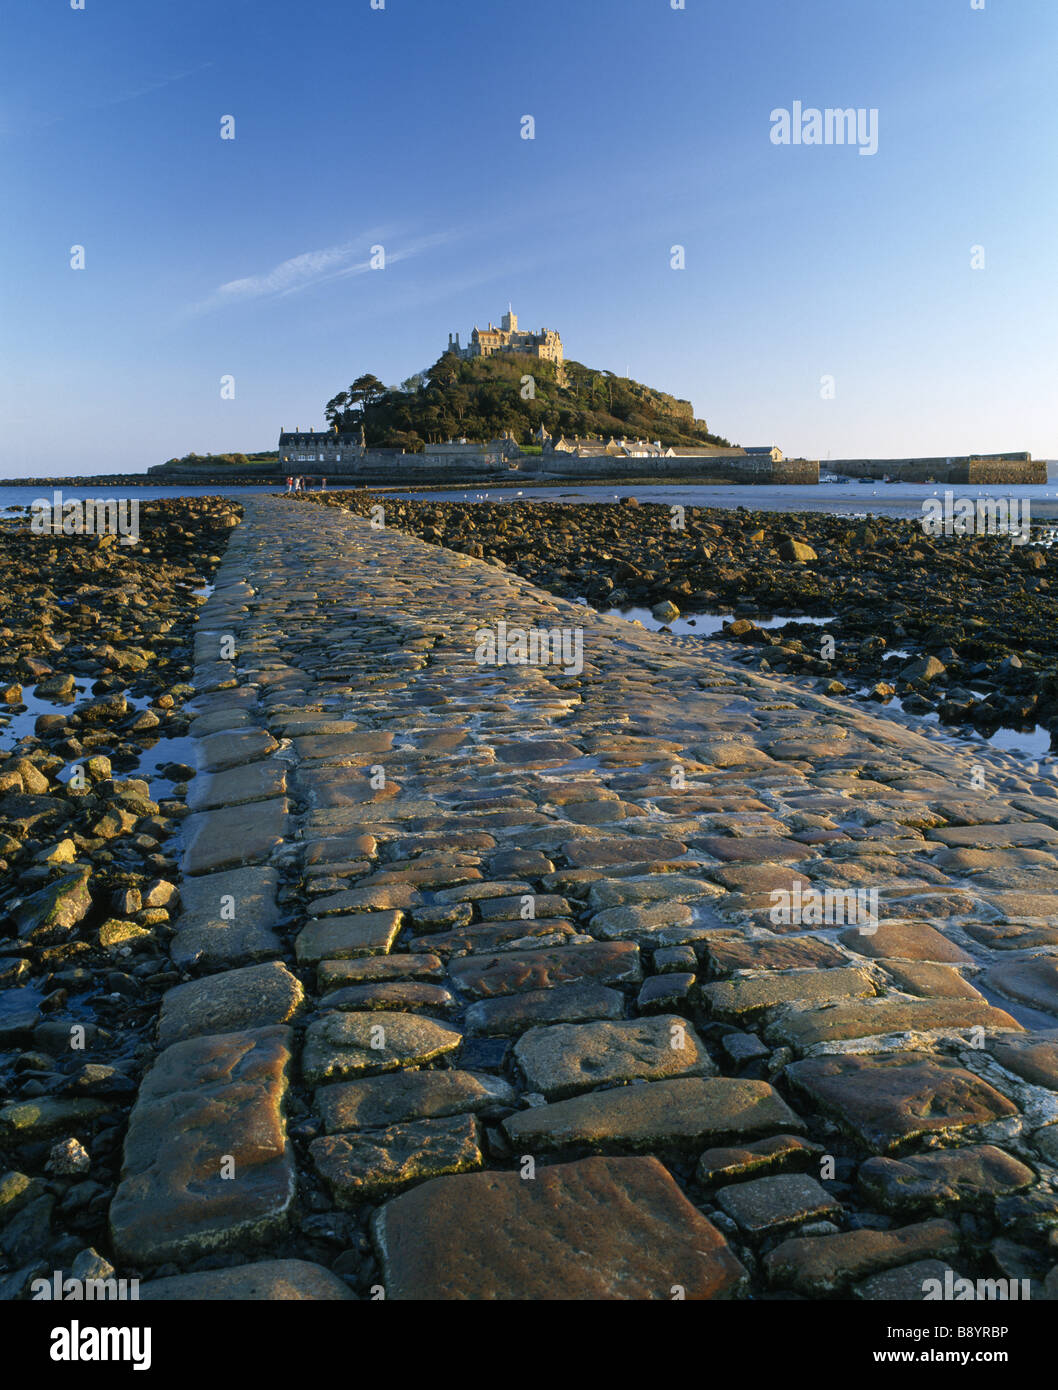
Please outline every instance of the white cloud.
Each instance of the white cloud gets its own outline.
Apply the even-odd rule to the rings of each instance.
[[[222,284],[205,299],[191,309],[192,315],[267,298],[284,297],[329,281],[360,275],[371,269],[371,246],[386,244],[382,233],[372,233],[356,240],[327,248],[305,252],[281,262],[263,274],[247,276]],[[385,258],[387,266],[407,259],[429,248],[451,240],[454,234],[440,233],[395,250],[386,245]]]
[[[263,275],[250,276],[228,282],[220,286],[214,293],[213,300],[219,304],[228,304],[273,295],[284,295],[293,293],[325,278],[332,278],[337,273],[348,275],[362,272],[368,268],[369,260],[349,263],[360,248],[349,244],[316,251],[307,252],[282,262]]]

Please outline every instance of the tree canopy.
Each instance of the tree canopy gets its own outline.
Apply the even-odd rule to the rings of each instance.
[[[728,441],[710,433],[704,420],[695,419],[691,404],[616,374],[569,361],[564,364],[565,385],[559,383],[555,365],[532,356],[509,354],[463,360],[448,351],[424,373],[408,378],[400,388],[386,388],[374,374],[364,374],[326,403],[327,422],[351,433],[363,425],[368,446],[404,448],[408,453],[455,437],[484,441],[510,432],[519,444],[531,444],[542,424],[552,436],[627,436],[660,441],[664,446],[692,446],[703,443],[726,445]]]

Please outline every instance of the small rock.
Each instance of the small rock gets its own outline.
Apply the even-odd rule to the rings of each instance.
[[[680,610],[675,604],[668,600],[664,600],[656,604],[652,609],[652,616],[659,621],[668,623],[672,621],[680,616]]]
[[[71,864],[77,859],[77,848],[73,839],[65,838],[40,851],[34,856],[35,862],[50,864]]]
[[[167,907],[173,900],[177,893],[175,885],[165,880],[157,879],[148,884],[142,896],[142,907],[147,908]]]
[[[786,561],[801,562],[815,561],[818,557],[814,549],[805,543],[791,539],[781,543],[778,551],[780,558]]]
[[[128,921],[112,918],[104,922],[99,929],[99,944],[108,951],[117,949],[145,939],[153,939],[153,934],[150,929]]]
[[[88,1152],[78,1139],[72,1137],[57,1142],[50,1148],[46,1171],[57,1176],[73,1176],[85,1173],[91,1167],[91,1160]]]
[[[71,1266],[70,1273],[72,1277],[82,1282],[93,1280],[109,1279],[115,1275],[115,1268],[91,1246],[79,1252]]]
[[[131,917],[140,911],[143,904],[140,891],[136,888],[129,887],[117,890],[111,897],[111,906],[115,912],[124,917]]]
[[[914,661],[900,671],[901,679],[910,682],[922,681],[927,683],[936,679],[945,673],[946,669],[943,663],[933,656],[927,656]]]
[[[11,913],[21,938],[40,942],[57,938],[79,923],[91,908],[91,899],[87,885],[92,871],[85,866],[37,891],[28,897]]]

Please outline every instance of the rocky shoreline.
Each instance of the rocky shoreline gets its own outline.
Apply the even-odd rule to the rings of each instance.
[[[81,1278],[104,1277],[110,1267],[106,1217],[115,1190],[125,1129],[146,1059],[161,996],[180,976],[171,967],[165,946],[179,905],[179,872],[172,842],[188,809],[184,796],[195,769],[172,756],[190,748],[182,705],[193,692],[193,629],[196,615],[239,514],[229,499],[213,498],[149,501],[141,506],[139,543],[125,546],[116,536],[34,536],[23,519],[0,526],[0,871],[0,1093],[0,1299],[16,1297],[40,1267]],[[167,796],[155,800],[152,784],[170,783]]]
[[[1001,727],[1058,729],[1058,583],[1058,552],[1033,545],[1013,546],[1006,537],[930,537],[914,521],[886,518],[854,520],[822,514],[686,508],[676,530],[671,506],[630,502],[573,507],[543,502],[470,503],[399,501],[381,494],[348,491],[306,495],[304,500],[370,515],[372,506],[383,506],[387,523],[447,548],[496,562],[563,598],[581,598],[602,611],[647,607],[670,621],[683,614],[729,611],[736,616],[716,637],[747,646],[746,663],[761,671],[820,679],[829,694],[860,693],[883,704],[897,697],[912,715],[936,712],[942,722],[990,733]],[[775,614],[797,614],[818,619],[764,630],[754,619]],[[834,637],[833,657],[823,656],[825,634]]]

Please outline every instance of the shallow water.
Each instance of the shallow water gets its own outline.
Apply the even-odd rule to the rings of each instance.
[[[610,502],[626,496],[661,504],[784,512],[825,512],[850,518],[862,518],[868,515],[920,517],[925,498],[940,497],[949,489],[957,497],[1029,500],[1033,521],[1058,521],[1058,464],[1051,464],[1048,484],[1033,485],[973,487],[959,485],[864,482],[824,483],[813,486],[791,486],[638,482],[625,485],[578,485],[475,488],[447,488],[387,491],[389,496],[408,500],[509,502],[521,500],[587,503]],[[29,507],[37,498],[49,501],[55,488],[68,500],[98,497],[151,499],[196,496],[237,496],[286,492],[285,484],[212,486],[202,485],[73,486],[58,478],[53,486],[0,486],[0,515],[14,506]],[[330,491],[351,490],[354,484],[341,487],[331,484]]]
[[[956,497],[1029,500],[1033,521],[1058,520],[1058,478],[1045,484],[1010,486],[976,486],[870,482],[824,483],[814,486],[764,486],[724,484],[713,486],[692,483],[566,486],[512,488],[397,491],[389,495],[410,500],[511,502],[521,500],[589,503],[610,502],[629,495],[644,503],[732,509],[740,506],[755,511],[795,512],[824,512],[849,518],[862,518],[868,515],[921,518],[923,500],[952,491]]]
[[[193,740],[187,735],[150,739],[149,735],[136,736],[136,743],[142,750],[133,769],[114,768],[115,777],[120,780],[133,776],[148,781],[152,801],[170,797],[173,780],[160,774],[159,767],[174,762],[195,766]],[[75,704],[89,698],[93,677],[77,680],[75,698],[62,701],[37,697],[35,685],[23,687],[22,710],[17,707],[0,706],[0,750],[12,750],[21,739],[33,735],[36,719],[43,714],[68,713]],[[111,749],[127,739],[120,735],[107,743],[87,750],[83,758],[70,760],[57,774],[58,780],[65,785],[77,764],[96,754],[111,756]],[[140,712],[150,706],[150,697],[122,692],[130,708]]]
[[[146,501],[166,498],[212,496],[237,496],[285,491],[278,483],[273,486],[203,486],[189,485],[177,487],[149,486],[75,486],[60,479],[53,486],[0,486],[0,513],[10,513],[14,507],[30,507],[36,500],[42,500],[51,505],[53,491],[60,491],[64,501],[81,500],[92,498],[136,499]]]
[[[921,715],[905,710],[901,699],[897,695],[884,702],[866,700],[871,686],[864,685],[850,690],[847,698],[869,704],[875,712],[888,711],[898,713],[903,721],[915,727],[931,728],[963,745],[970,744],[1012,754],[1025,765],[1025,770],[1035,772],[1035,764],[1042,763],[1058,775],[1058,753],[1051,755],[1051,735],[1049,729],[1039,724],[1023,729],[1003,727],[988,735],[964,726],[943,725],[935,710]],[[656,632],[666,627],[673,636],[710,639],[721,631],[723,622],[741,616],[728,612],[682,616],[668,624],[660,622],[645,608],[608,609],[609,615],[640,623],[643,627]],[[759,627],[772,629],[781,627],[790,621],[820,626],[837,621],[834,617],[777,616],[769,618],[753,618]],[[908,659],[914,655],[909,650],[898,648],[887,652],[883,660],[890,657]],[[841,672],[836,672],[835,679],[841,679]]]
[[[61,713],[67,713],[75,703],[87,698],[92,678],[83,678],[76,681],[74,696],[64,701],[37,697],[35,693],[36,685],[24,685],[21,704],[26,709],[20,710],[19,706],[0,706],[0,715],[4,716],[4,722],[0,727],[0,749],[9,749],[22,738],[33,735],[36,719],[41,715]]]
[[[607,610],[609,614],[631,621],[638,621],[644,628],[654,631],[666,628],[675,635],[686,635],[706,638],[721,633],[724,624],[749,615],[726,611],[712,611],[681,616],[668,622],[663,622],[655,618],[649,608],[630,607]],[[835,616],[815,617],[799,615],[780,615],[768,617],[754,616],[750,619],[761,629],[778,629],[792,622],[823,626],[836,621]]]

